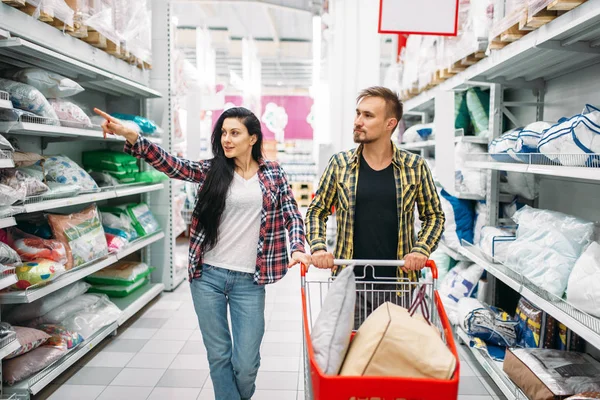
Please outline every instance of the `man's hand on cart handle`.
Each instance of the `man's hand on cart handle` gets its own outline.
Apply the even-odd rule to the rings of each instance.
[[[405,265],[401,268],[404,272],[413,271],[419,271],[425,267],[428,259],[428,257],[422,254],[416,252],[412,252],[404,257]]]
[[[288,268],[290,268],[299,263],[304,263],[307,267],[307,268],[311,265],[312,261],[312,260],[311,256],[307,254],[300,251],[295,251],[297,252],[292,253],[291,260],[289,265]]]
[[[315,267],[322,269],[330,269],[334,267],[334,255],[324,250],[320,250],[312,253],[312,262]]]

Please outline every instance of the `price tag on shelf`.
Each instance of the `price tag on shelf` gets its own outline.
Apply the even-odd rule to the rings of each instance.
[[[458,31],[458,8],[459,0],[419,0],[418,2],[413,0],[380,0],[379,21],[379,25],[378,29],[379,33],[398,34],[411,34],[445,36],[456,36]]]

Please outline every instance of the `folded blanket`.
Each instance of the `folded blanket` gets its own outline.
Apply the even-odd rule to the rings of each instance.
[[[465,332],[474,337],[479,338],[489,344],[510,347],[515,345],[517,341],[516,327],[518,322],[512,319],[506,312],[491,306],[484,305],[476,299],[470,298],[463,298],[458,303],[458,314],[460,323]]]

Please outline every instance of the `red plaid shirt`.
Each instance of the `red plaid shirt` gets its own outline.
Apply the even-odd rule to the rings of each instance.
[[[276,162],[260,160],[258,173],[263,199],[260,233],[257,249],[256,269],[254,275],[254,284],[267,284],[276,282],[286,274],[289,261],[286,239],[286,228],[289,233],[290,248],[292,252],[299,251],[304,252],[305,235],[304,224],[284,172]],[[134,145],[126,143],[124,151],[138,158],[143,159],[155,168],[172,178],[198,183],[201,190],[211,164],[210,160],[196,162],[175,157],[171,155],[159,146],[140,136]],[[192,217],[190,233],[189,264],[188,268],[189,280],[200,278],[202,273],[204,232],[199,228],[199,221]]]

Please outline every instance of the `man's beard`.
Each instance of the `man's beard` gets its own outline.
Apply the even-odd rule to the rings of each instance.
[[[364,132],[360,132],[354,131],[354,142],[358,144],[368,144],[373,142],[373,140],[369,138],[366,137],[366,133]],[[364,135],[362,138],[361,135]]]

